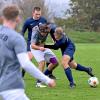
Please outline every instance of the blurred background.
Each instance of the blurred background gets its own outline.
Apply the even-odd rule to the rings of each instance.
[[[32,8],[35,6],[39,6],[41,7],[43,16],[45,16],[49,22],[56,23],[58,25],[62,26],[68,35],[72,38],[74,42],[79,43],[79,42],[86,43],[100,43],[100,0],[0,0],[0,15],[2,10],[2,9],[5,5],[12,4],[16,4],[20,7],[21,11],[21,15],[23,20],[23,22],[26,18],[31,16]]]

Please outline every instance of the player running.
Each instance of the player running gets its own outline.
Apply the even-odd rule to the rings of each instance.
[[[94,75],[92,73],[92,68],[90,67],[86,67],[76,63],[74,59],[75,47],[74,43],[70,40],[68,36],[64,35],[66,34],[64,33],[62,28],[61,27],[57,27],[55,30],[54,36],[55,36],[56,41],[54,45],[44,45],[45,48],[55,49],[56,50],[60,48],[62,53],[62,64],[66,75],[70,83],[70,87],[72,88],[76,86],[76,85],[73,79],[72,73],[70,68],[77,69],[75,70],[83,71],[87,73],[91,76],[93,77]]]
[[[14,5],[10,5],[12,6],[8,6],[3,9],[3,26],[0,25],[0,100],[2,96],[2,100],[29,100],[29,99],[24,92],[24,85],[20,69],[20,66],[29,73],[36,78],[47,84],[48,86],[53,87],[55,86],[55,81],[51,79],[46,76],[40,71],[36,68],[34,64],[30,61],[28,56],[26,47],[26,43],[23,37],[18,33],[15,30],[16,27],[19,22],[19,9]]]

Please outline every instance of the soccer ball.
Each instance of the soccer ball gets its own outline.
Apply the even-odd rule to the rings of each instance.
[[[99,83],[99,81],[97,77],[90,77],[88,80],[88,84],[92,87],[97,87],[97,86]]]

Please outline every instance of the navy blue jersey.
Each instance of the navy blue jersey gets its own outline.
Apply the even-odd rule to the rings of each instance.
[[[48,22],[47,21],[44,17],[40,17],[40,19],[36,20],[34,20],[31,16],[29,19],[28,17],[24,23],[22,30],[22,35],[24,36],[25,33],[28,29],[28,33],[27,46],[27,51],[30,51],[30,47],[31,39],[32,31],[34,28],[38,28],[39,23],[40,24],[44,24]]]
[[[50,34],[53,40],[53,41],[57,41],[56,40],[54,36],[54,33],[57,26],[55,23],[50,23],[49,26],[51,30],[50,29]]]
[[[56,40],[55,44],[53,45],[47,45],[43,46],[46,48],[55,49],[56,50],[60,48],[62,53],[62,55],[67,54],[71,51],[73,53],[69,55],[71,55],[71,57],[72,57],[75,51],[75,45],[74,44],[67,36],[63,35],[63,36],[60,40]]]
[[[23,37],[25,33],[28,28],[28,38],[27,42],[30,42],[31,40],[32,31],[33,29],[38,27],[39,24],[43,24],[47,23],[47,20],[45,18],[41,17],[39,18],[41,19],[35,20],[31,17],[31,18],[26,19],[26,20],[23,26],[22,31]]]

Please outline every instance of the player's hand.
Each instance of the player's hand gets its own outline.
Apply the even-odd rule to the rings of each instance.
[[[39,47],[39,50],[44,51],[45,51],[45,48],[43,47]]]
[[[55,87],[56,85],[55,79],[54,81],[52,78],[48,85],[50,87]]]

